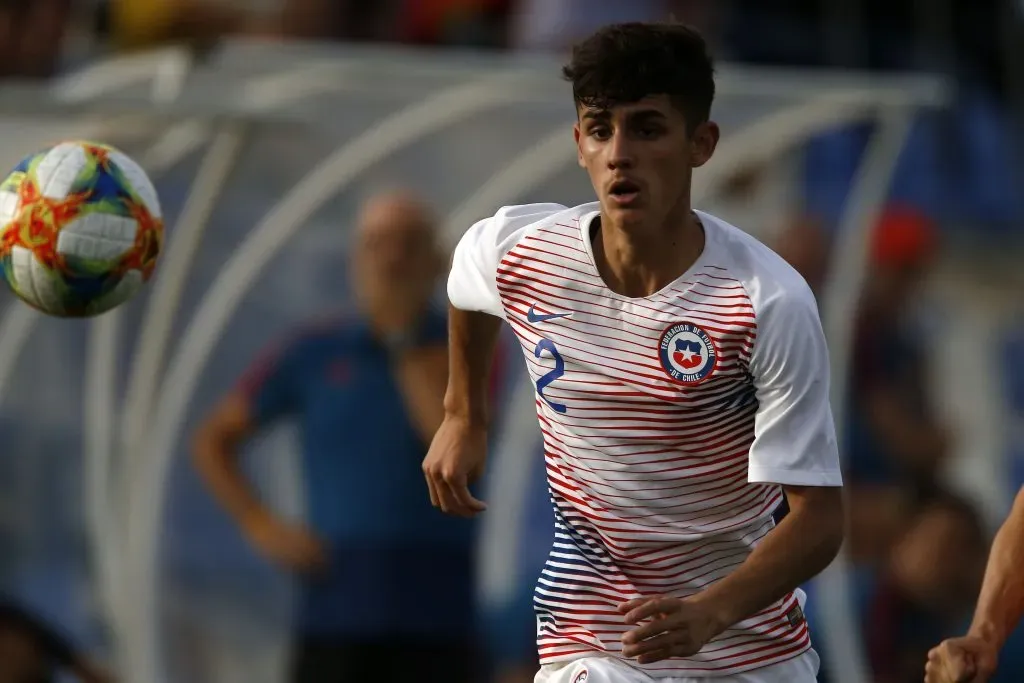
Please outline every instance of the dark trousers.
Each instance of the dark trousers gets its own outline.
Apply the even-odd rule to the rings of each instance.
[[[290,678],[292,683],[472,683],[475,664],[474,651],[470,646],[401,638],[360,641],[348,640],[303,640],[296,644]]]

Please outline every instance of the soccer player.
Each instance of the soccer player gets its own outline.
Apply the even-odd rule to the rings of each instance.
[[[999,651],[1024,615],[1024,580],[1020,574],[1024,561],[1024,488],[1017,496],[1010,514],[997,534],[993,544],[983,585],[972,623],[965,637],[946,640],[930,652],[926,668],[925,683],[985,683],[996,671]]]
[[[534,595],[541,668],[536,683],[721,680],[812,683],[818,668],[797,588],[828,566],[840,547],[844,529],[841,476],[829,399],[828,355],[814,297],[803,279],[777,255],[741,230],[690,206],[691,174],[712,157],[720,130],[709,118],[714,92],[713,66],[702,37],[686,26],[632,23],[607,26],[575,47],[564,74],[572,83],[578,119],[575,128],[579,164],[586,170],[600,201],[572,208],[550,203],[507,207],[472,226],[456,247],[449,279],[449,374],[444,420],[423,463],[431,500],[447,514],[473,516],[486,508],[466,487],[485,465],[487,373],[502,319],[516,331],[533,381],[556,523],[555,543]],[[787,495],[790,512],[777,527],[771,514]]]

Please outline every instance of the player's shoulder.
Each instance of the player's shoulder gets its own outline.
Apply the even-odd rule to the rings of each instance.
[[[773,250],[754,236],[718,217],[702,212],[697,212],[705,226],[706,230],[710,228],[720,249],[721,261],[729,276],[742,283],[756,311],[760,312],[779,307],[810,307],[817,310],[817,303],[813,292],[801,274]]]
[[[359,334],[364,325],[362,318],[353,309],[324,313],[304,320],[288,330],[271,343],[271,349],[276,351],[279,358],[305,356],[333,348],[344,344]]]
[[[540,203],[502,206],[493,215],[478,222],[471,230],[480,233],[480,237],[488,235],[487,242],[499,246],[503,252],[507,252],[509,248],[529,234],[557,224],[568,224],[597,209],[598,204],[596,202],[572,207],[554,203]]]
[[[497,210],[491,220],[500,225],[523,227],[538,223],[547,222],[557,215],[572,212],[574,209],[558,203],[531,203],[533,204],[511,205],[503,206]]]

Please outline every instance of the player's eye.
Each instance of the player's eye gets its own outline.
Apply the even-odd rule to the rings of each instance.
[[[641,138],[648,139],[653,139],[659,137],[662,132],[661,128],[654,126],[647,126],[639,128],[638,134]]]
[[[610,129],[605,126],[593,126],[588,130],[588,134],[592,137],[598,140],[607,140],[611,135]]]

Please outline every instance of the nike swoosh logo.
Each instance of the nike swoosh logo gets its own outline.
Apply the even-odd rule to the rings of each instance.
[[[537,313],[534,306],[531,306],[527,314],[527,320],[531,323],[538,323],[560,318],[571,316],[569,312],[565,313],[543,314]]]

